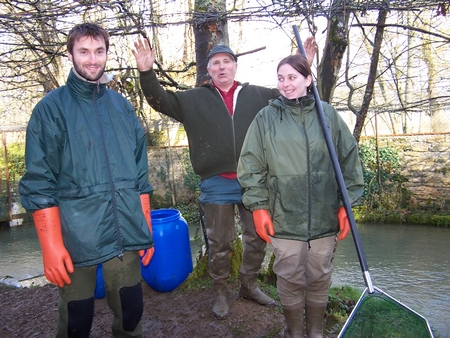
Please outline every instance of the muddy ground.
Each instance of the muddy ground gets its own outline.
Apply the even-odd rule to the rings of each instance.
[[[144,282],[142,283],[144,299],[143,329],[146,337],[280,337],[284,327],[284,318],[279,308],[268,308],[240,298],[238,294],[239,281],[229,285],[230,312],[225,320],[216,320],[211,311],[213,293],[211,287],[206,287],[195,290],[185,290],[181,287],[169,293],[160,293],[153,290]],[[37,287],[17,288],[0,284],[0,336],[4,338],[15,337],[54,337],[58,315],[57,308],[58,295],[56,286],[49,284]],[[111,337],[110,328],[112,320],[112,315],[105,298],[95,300],[95,313],[90,337]]]

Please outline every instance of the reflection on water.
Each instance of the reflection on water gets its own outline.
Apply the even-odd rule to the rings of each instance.
[[[434,331],[442,338],[450,338],[450,324],[448,317],[450,310],[450,229],[422,226],[359,224],[358,228],[373,284],[393,297],[426,317],[429,321]],[[10,275],[19,280],[41,275],[43,271],[41,253],[34,225],[24,225],[0,231],[0,276]],[[333,286],[348,285],[363,288],[365,284],[353,241],[350,234],[344,241],[340,242],[334,259]],[[192,224],[189,229],[194,264],[198,256],[200,241],[194,239],[198,226]],[[202,232],[198,232],[197,237],[202,236]]]
[[[18,280],[21,280],[38,276],[43,274],[43,269],[42,256],[35,228],[33,224],[26,224],[18,226],[12,227],[8,229],[0,230],[0,276],[11,276]]]

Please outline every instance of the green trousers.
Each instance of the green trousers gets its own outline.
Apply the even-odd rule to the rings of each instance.
[[[137,251],[125,252],[122,259],[114,258],[102,264],[108,304],[113,313],[112,330],[113,337],[142,337],[142,330],[141,319],[143,311],[143,305],[141,279],[140,258]],[[72,283],[59,289],[58,311],[59,311],[57,338],[84,337],[89,337],[94,311],[94,295],[96,284],[96,265],[88,267],[75,268],[73,273],[69,275]]]

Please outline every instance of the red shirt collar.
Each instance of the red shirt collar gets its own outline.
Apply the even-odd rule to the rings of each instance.
[[[221,95],[230,114],[232,116],[234,112],[233,109],[234,105],[233,104],[233,100],[235,91],[239,84],[236,80],[231,87],[228,91],[228,92],[223,91],[212,82],[212,85],[218,90]]]

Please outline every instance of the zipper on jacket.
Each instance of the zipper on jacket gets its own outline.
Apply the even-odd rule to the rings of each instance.
[[[117,257],[121,260],[123,259],[123,252],[121,236],[118,223],[118,219],[117,202],[115,196],[115,191],[111,172],[111,168],[108,156],[105,139],[104,135],[103,128],[96,100],[96,91],[94,88],[92,97],[94,109],[95,109],[97,119],[99,126],[101,136],[103,152],[105,161],[107,165],[107,169],[109,183],[110,187],[114,218],[115,226],[118,239],[119,248],[120,252]],[[99,91],[99,84],[96,85],[97,91]]]
[[[236,161],[236,163],[239,159],[240,154],[237,154],[236,151],[236,137],[234,120],[234,116],[236,112],[236,108],[239,95],[240,91],[244,88],[243,87],[240,83],[236,88],[233,97],[233,108],[232,123],[233,143],[233,150]]]
[[[307,133],[305,117],[303,111],[303,105],[296,99],[297,104],[300,106],[303,127],[305,132],[306,149],[307,167],[307,183],[308,187],[307,191],[308,195],[308,233],[307,231],[308,237],[308,241],[307,239],[308,246],[308,250],[312,247],[310,246],[311,236],[311,212],[312,208],[311,201],[311,173],[310,154],[310,150],[308,134]]]
[[[231,119],[232,137],[232,143],[234,156],[236,160],[237,161],[238,161],[238,157],[236,153],[236,145],[235,126],[234,121],[235,109],[237,101],[238,95],[243,86],[239,85],[238,86],[235,91],[233,98],[233,112],[231,115],[229,112],[224,99],[218,89],[214,87],[220,98],[221,98],[227,112]]]

